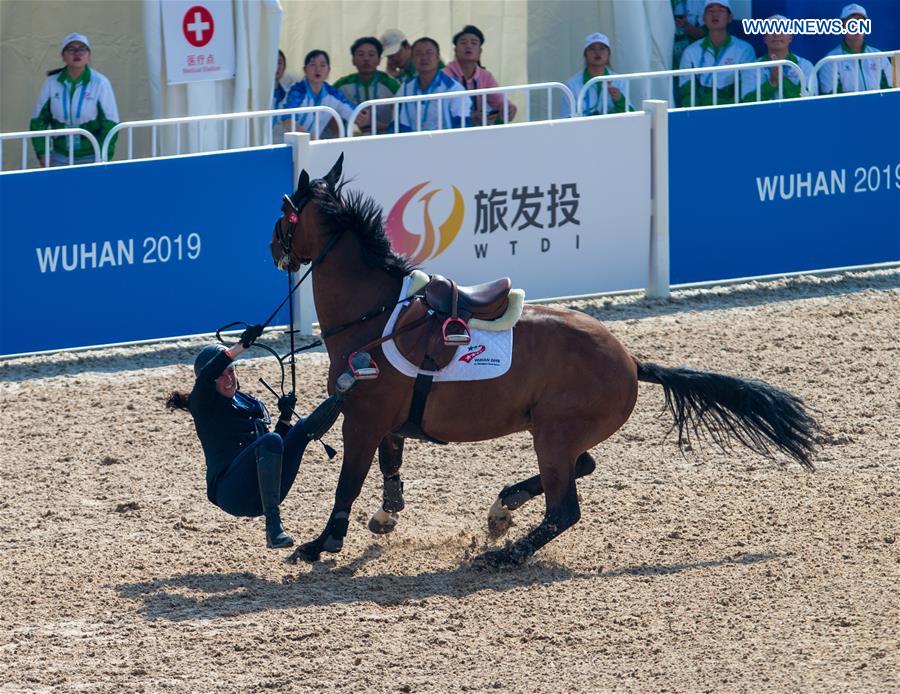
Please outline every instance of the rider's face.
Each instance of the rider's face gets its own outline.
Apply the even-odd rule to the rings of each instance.
[[[230,364],[215,381],[216,391],[224,397],[229,398],[233,397],[238,388],[238,384],[236,372],[234,364]]]

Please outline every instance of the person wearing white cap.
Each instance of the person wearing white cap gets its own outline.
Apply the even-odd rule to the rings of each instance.
[[[577,99],[585,84],[593,77],[618,74],[608,68],[611,51],[609,38],[600,32],[596,32],[587,36],[584,41],[583,53],[585,66],[583,70],[573,75],[567,80],[566,84]],[[623,80],[597,81],[584,95],[581,112],[575,115],[587,116],[610,113],[621,113],[634,108],[625,99],[626,86]],[[568,103],[563,100],[560,117],[571,117]],[[607,92],[605,101],[603,97],[603,91]]]
[[[398,29],[388,29],[381,35],[380,40],[383,47],[383,55],[387,58],[386,73],[401,83],[417,74],[412,58],[412,48],[405,34]],[[439,59],[438,70],[444,69],[445,64]]]
[[[757,58],[750,44],[729,34],[727,28],[732,18],[732,14],[729,0],[708,0],[704,3],[703,20],[708,30],[708,36],[692,44],[683,52],[680,69],[734,65],[754,62]],[[682,106],[705,106],[713,104],[713,73],[700,73],[693,76],[679,76],[679,89]],[[715,100],[717,104],[737,103],[738,99],[734,86],[734,71],[720,71],[715,78],[717,93]],[[696,82],[694,103],[691,102],[691,83]]]
[[[767,53],[758,58],[757,63],[775,60],[788,60],[796,64],[802,72],[802,76],[795,70],[789,68],[783,69],[782,86],[782,98],[799,98],[802,94],[801,78],[805,85],[815,70],[811,62],[794,54],[790,50],[793,34],[764,34],[763,40],[767,48]],[[759,100],[764,101],[778,99],[779,68],[773,67],[767,71],[759,70],[741,71],[741,94],[743,102],[752,102],[757,100],[757,79],[761,82],[759,89]],[[768,18],[786,20],[783,15],[774,15]],[[817,93],[816,85],[813,85],[813,94]]]
[[[825,65],[819,71],[819,90],[821,94],[841,93],[885,89],[893,87],[892,81],[891,64],[886,57],[875,58],[853,59],[838,61],[836,65]],[[864,35],[860,33],[845,33],[842,43],[829,52],[828,56],[879,52],[880,49],[866,44]],[[865,8],[858,4],[852,3],[842,8],[841,17],[846,30],[848,19],[869,19]],[[838,85],[834,85],[836,76]]]
[[[673,49],[673,69],[679,68],[681,56],[689,44],[706,36],[703,24],[703,10],[705,0],[671,0],[675,29]]]
[[[111,82],[103,75],[89,66],[91,51],[88,37],[79,33],[71,33],[63,39],[60,49],[65,66],[49,72],[42,88],[30,122],[30,130],[37,131],[79,127],[90,132],[101,146],[105,137],[120,120]],[[38,158],[43,165],[60,166],[69,165],[69,137],[59,137],[52,140],[52,153],[45,152],[45,138],[34,138],[33,145]],[[85,137],[75,137],[72,152],[73,164],[94,162],[93,146]],[[115,141],[109,147],[109,156],[113,156]]]

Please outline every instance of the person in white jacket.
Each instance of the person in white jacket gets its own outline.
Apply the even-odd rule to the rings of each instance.
[[[853,92],[893,88],[892,80],[891,63],[885,56],[875,58],[853,59],[835,61],[836,64],[825,64],[818,70],[819,93],[824,94]],[[866,44],[864,35],[846,33],[841,44],[829,52],[826,56],[859,54],[880,52],[878,48]],[[849,19],[869,19],[865,8],[858,4],[852,3],[842,9],[841,18],[846,28]]]
[[[794,35],[773,33],[764,35],[763,40],[768,51],[758,58],[757,63],[778,60],[790,60],[800,69],[783,68],[781,80],[782,97],[786,99],[791,98],[800,98],[803,94],[803,87],[809,83],[814,70],[812,63],[804,58],[795,55],[790,49]],[[758,96],[761,101],[773,100],[778,98],[779,73],[782,69],[773,66],[773,68],[742,71],[740,75],[741,97],[744,102],[756,101]],[[811,86],[810,95],[817,95],[817,86],[814,82]],[[783,15],[772,15],[769,19],[779,19],[787,21]],[[758,80],[760,89],[756,89]]]
[[[49,72],[42,88],[30,122],[30,130],[37,131],[76,127],[86,130],[93,135],[101,148],[105,137],[120,120],[115,98],[111,84],[107,77],[89,66],[91,54],[90,43],[87,36],[77,33],[66,35],[61,44],[61,53],[65,66]],[[52,139],[52,150],[49,154],[45,149],[45,137],[32,139],[35,151],[42,165],[61,166],[70,164],[69,137],[63,136]],[[77,135],[73,140],[72,163],[79,164],[95,161],[94,151],[89,139]],[[109,158],[113,156],[115,141],[109,147]]]
[[[618,74],[609,68],[611,53],[610,40],[604,33],[596,32],[585,37],[583,45],[584,69],[570,77],[566,83],[576,99],[586,83],[594,77]],[[607,81],[605,90],[602,82],[595,83],[584,95],[581,111],[574,115],[585,116],[612,113],[621,113],[634,110],[631,104],[626,102],[626,87],[624,79]],[[561,107],[561,117],[565,118],[571,115],[568,103],[564,100]],[[606,101],[602,99],[606,90]]]

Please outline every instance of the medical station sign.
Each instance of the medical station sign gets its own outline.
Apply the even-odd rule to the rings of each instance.
[[[232,79],[235,73],[235,41],[233,21],[233,3],[229,0],[165,0],[161,5],[167,80],[168,84],[175,84]]]

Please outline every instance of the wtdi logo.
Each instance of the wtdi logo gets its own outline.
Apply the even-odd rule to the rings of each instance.
[[[444,221],[436,226],[432,218],[432,202],[437,195],[442,192],[442,188],[434,188],[421,195],[418,200],[422,205],[422,226],[413,232],[404,225],[404,217],[407,207],[416,195],[432,182],[426,181],[411,188],[398,199],[389,212],[386,223],[386,231],[394,251],[408,258],[411,263],[418,264],[437,257],[449,247],[461,229],[465,210],[463,197],[457,186],[451,186],[453,197],[452,208]]]

